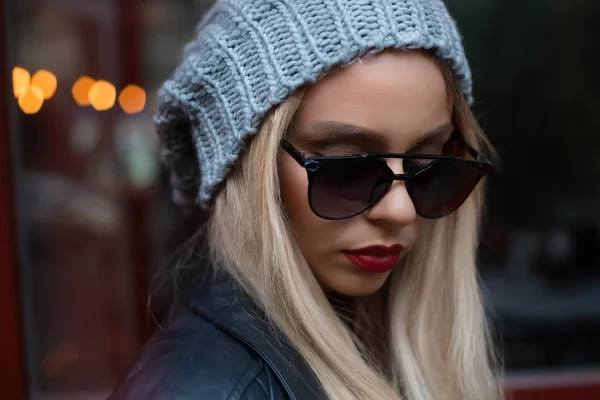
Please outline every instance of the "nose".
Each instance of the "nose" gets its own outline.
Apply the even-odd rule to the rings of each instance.
[[[399,227],[407,226],[414,222],[417,216],[414,204],[409,195],[404,181],[394,181],[386,194],[374,205],[365,212],[363,216],[372,221],[378,221]],[[395,173],[402,173],[402,168],[400,164],[399,168],[394,168]]]

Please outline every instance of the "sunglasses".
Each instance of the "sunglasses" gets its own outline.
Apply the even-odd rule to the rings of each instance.
[[[455,156],[439,155],[379,153],[366,153],[348,156],[325,156],[305,157],[305,153],[295,148],[285,138],[281,142],[282,148],[306,169],[308,177],[308,198],[310,207],[314,214],[323,219],[338,220],[354,217],[364,212],[381,200],[390,189],[394,181],[405,181],[406,189],[418,215],[428,219],[440,218],[448,215],[460,207],[483,177],[493,169],[491,162],[466,143],[461,137],[454,140],[460,143],[474,159],[468,160]],[[404,174],[395,174],[385,160],[392,158],[403,159]]]

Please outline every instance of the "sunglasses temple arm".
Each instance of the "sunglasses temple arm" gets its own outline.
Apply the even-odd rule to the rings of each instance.
[[[281,141],[281,145],[286,152],[296,160],[299,164],[303,165],[306,160],[303,153],[294,148],[287,140],[283,139]]]
[[[469,144],[466,141],[463,136],[458,136],[458,140],[462,143],[462,145],[466,147],[469,153],[475,160],[484,162],[488,164],[492,165],[491,161],[484,156]]]
[[[478,161],[481,161],[492,164],[491,163],[491,161],[490,161],[484,156],[472,147],[473,146],[467,145],[467,148],[470,154]]]

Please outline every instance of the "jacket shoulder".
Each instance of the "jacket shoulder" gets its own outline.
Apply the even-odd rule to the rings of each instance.
[[[240,341],[196,314],[186,311],[172,322],[169,327],[156,333],[144,349],[141,356],[108,400],[189,400],[193,399],[226,400],[256,400],[287,399],[285,392],[276,376],[261,358]]]

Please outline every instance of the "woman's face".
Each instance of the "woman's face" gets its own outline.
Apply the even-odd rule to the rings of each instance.
[[[355,62],[351,66],[332,72],[308,90],[298,111],[287,139],[297,149],[305,152],[307,156],[338,156],[369,152],[412,153],[438,154],[454,129],[451,122],[452,106],[443,75],[434,61],[426,54],[415,51],[386,51],[377,55]],[[348,296],[369,296],[382,287],[392,270],[411,249],[418,238],[424,222],[416,213],[403,181],[395,181],[385,196],[363,214],[347,219],[335,221],[319,218],[310,209],[307,193],[308,186],[307,171],[282,149],[278,162],[282,199],[298,243],[314,274],[325,291]],[[388,165],[397,175],[403,173],[402,159],[387,159]],[[382,255],[381,250],[365,249],[372,246],[387,246],[386,254]]]

